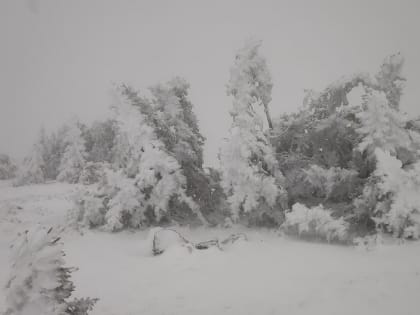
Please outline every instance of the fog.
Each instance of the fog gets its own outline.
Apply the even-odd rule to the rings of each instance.
[[[26,155],[42,124],[48,131],[76,116],[87,122],[106,117],[110,103],[109,93],[113,83],[127,82],[147,93],[147,87],[176,75],[185,77],[191,83],[191,94],[202,132],[207,138],[205,153],[206,164],[217,164],[217,154],[221,139],[226,135],[230,124],[229,109],[231,103],[225,88],[236,49],[240,47],[245,39],[252,36],[263,40],[262,52],[267,58],[274,82],[273,99],[270,105],[274,116],[286,111],[292,111],[301,106],[304,88],[321,89],[340,76],[359,71],[375,72],[385,56],[400,51],[406,58],[405,73],[408,80],[401,107],[412,115],[420,113],[420,107],[417,101],[416,89],[420,84],[419,1],[165,1],[56,1],[6,0],[0,2],[0,151],[18,158]]]

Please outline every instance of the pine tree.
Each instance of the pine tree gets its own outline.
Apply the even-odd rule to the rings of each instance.
[[[181,166],[183,175],[186,177],[186,192],[200,208],[201,212],[207,216],[216,213],[215,205],[221,202],[212,194],[211,187],[212,180],[205,172],[203,168],[203,147],[205,139],[199,130],[197,118],[193,110],[193,105],[189,98],[189,84],[182,78],[176,77],[164,84],[159,84],[151,88],[152,93],[154,97],[153,102],[153,107],[156,113],[155,124],[156,133],[163,142],[166,148],[176,159]],[[184,202],[179,204],[174,200],[172,210],[172,216],[180,217],[182,221],[194,221],[193,213]]]
[[[258,52],[261,42],[249,40],[236,56],[235,63],[230,72],[230,80],[228,84],[228,95],[233,96],[233,106],[231,113],[233,120],[229,138],[221,150],[220,158],[223,175],[222,184],[228,197],[234,219],[238,219],[241,213],[248,213],[252,211],[263,213],[265,208],[274,209],[278,197],[285,198],[285,193],[282,187],[283,180],[282,175],[279,171],[272,147],[263,129],[263,118],[256,112],[257,106],[267,106],[271,99],[272,82],[267,68],[265,59]]]
[[[183,165],[193,164],[201,169],[203,161],[203,146],[205,138],[201,134],[198,127],[197,119],[193,111],[193,106],[188,97],[189,84],[182,78],[177,77],[164,84],[158,84],[150,89],[154,97],[153,103],[154,108],[157,112],[157,124],[158,136],[165,143],[167,150],[173,153],[179,163]]]
[[[74,268],[65,267],[64,254],[61,243],[59,238],[52,229],[47,230],[42,228],[38,228],[31,231],[27,231],[18,237],[17,241],[13,245],[13,263],[9,280],[6,286],[6,300],[7,306],[6,315],[31,315],[35,314],[44,315],[86,315],[91,309],[98,299],[77,299],[70,301],[69,300],[74,289],[74,285],[70,278]]]
[[[411,145],[411,140],[405,126],[407,122],[407,118],[396,109],[389,104],[385,93],[370,90],[365,96],[363,110],[356,115],[361,123],[361,127],[355,130],[364,137],[357,147],[362,151],[366,150],[372,154],[376,148],[380,148],[393,154],[397,154],[398,149],[401,148],[409,149]]]
[[[102,212],[104,225],[107,230],[114,231],[127,227],[139,227],[156,223],[165,217],[170,218],[169,214],[175,201],[186,204],[197,216],[200,220],[205,221],[195,202],[186,193],[186,179],[182,172],[181,166],[176,159],[168,150],[155,131],[155,118],[152,112],[147,112],[137,102],[133,103],[133,96],[123,87],[116,95],[114,103],[116,130],[116,146],[119,150],[119,171],[107,170],[104,182],[96,193],[88,195],[86,200],[97,200],[97,196],[102,196],[104,208],[100,213],[97,209],[86,209],[86,203],[81,202],[80,210],[86,216],[94,217],[96,222],[103,221],[97,216]],[[97,205],[96,201],[89,204]]]
[[[74,123],[69,129],[66,135],[66,139],[67,145],[61,160],[59,169],[59,173],[57,176],[57,180],[64,182],[73,183],[79,182],[79,178],[82,171],[85,165],[86,161],[86,155],[85,142],[82,137],[82,133],[80,127],[77,123]]]

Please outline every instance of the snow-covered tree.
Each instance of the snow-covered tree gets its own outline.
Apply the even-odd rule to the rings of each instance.
[[[230,79],[228,85],[228,95],[233,96],[233,106],[230,112],[233,120],[228,139],[221,149],[220,159],[223,175],[222,184],[228,197],[234,219],[238,219],[241,214],[255,211],[263,213],[267,208],[271,210],[275,207],[279,197],[284,201],[286,197],[283,188],[283,177],[278,168],[273,149],[264,131],[263,124],[263,118],[257,112],[257,106],[267,106],[271,99],[272,82],[265,60],[259,53],[260,41],[249,40],[238,52],[235,59],[235,63],[230,72]]]
[[[115,138],[115,130],[114,121],[110,119],[103,121],[95,121],[91,126],[87,127],[85,131],[82,135],[85,138],[87,155],[87,160],[95,163],[102,162],[106,162],[111,163],[113,158],[113,150]]]
[[[406,80],[402,73],[404,64],[404,60],[403,56],[399,53],[392,55],[385,58],[380,68],[379,72],[375,75],[376,83],[381,91],[385,92],[388,101],[391,107],[398,110],[404,86]]]
[[[67,145],[66,136],[68,129],[68,125],[63,125],[55,131],[51,132],[48,136],[45,132],[41,132],[40,145],[42,149],[42,153],[43,159],[45,163],[45,175],[46,179],[50,179],[55,180],[59,172],[60,163],[66,147]]]
[[[16,176],[17,167],[15,164],[8,155],[4,154],[0,154],[0,180],[3,180],[10,179]]]
[[[380,148],[376,148],[375,153],[377,161],[377,166],[374,174],[379,180],[377,186],[379,189],[379,201],[376,205],[375,214],[378,223],[385,225],[388,230],[398,237],[420,239],[420,196],[419,192],[420,182],[420,160],[404,169],[402,162],[395,157],[391,153]]]
[[[42,228],[38,228],[31,231],[27,231],[19,236],[13,246],[13,263],[10,276],[6,286],[6,299],[7,307],[5,315],[85,315],[90,311],[97,300],[88,298],[82,299],[69,300],[74,289],[74,285],[70,278],[74,268],[65,267],[63,247],[57,234],[51,229],[47,230]]]
[[[104,170],[110,167],[108,163],[94,162],[86,162],[86,163],[80,174],[79,181],[79,183],[87,185],[99,182],[102,178],[104,175]]]
[[[186,177],[186,192],[200,208],[202,213],[208,216],[217,212],[216,205],[220,205],[221,201],[216,195],[212,194],[211,186],[213,181],[203,169],[203,147],[205,139],[199,130],[197,118],[193,110],[193,105],[189,98],[189,85],[186,80],[176,77],[164,84],[159,84],[152,87],[151,90],[153,97],[152,104],[155,111],[155,131],[160,140],[164,143],[166,148],[176,159],[181,166],[183,175]],[[183,217],[184,221],[192,221],[191,212],[185,204],[173,202],[173,216]]]
[[[57,176],[57,180],[65,182],[74,183],[78,183],[80,175],[85,165],[86,161],[86,155],[85,142],[82,137],[82,133],[80,127],[77,123],[73,123],[67,132],[65,141],[67,142],[67,145],[61,160],[59,169],[59,173]]]
[[[32,184],[45,183],[45,176],[44,171],[45,167],[45,163],[42,156],[42,149],[38,143],[33,145],[30,155],[25,158],[19,170],[16,178],[14,184],[18,186]]]
[[[356,114],[361,123],[361,127],[356,130],[363,137],[358,146],[359,150],[364,151],[366,150],[372,154],[376,148],[380,148],[393,154],[397,154],[398,148],[404,148],[409,149],[412,143],[411,139],[408,132],[405,128],[407,122],[407,118],[395,108],[391,107],[384,92],[370,91],[365,95],[363,110]]]
[[[192,163],[201,168],[203,161],[203,150],[204,138],[199,131],[197,119],[193,111],[193,106],[188,97],[189,84],[182,78],[176,77],[165,84],[159,84],[150,88],[154,98],[153,102],[157,117],[157,133],[160,139],[165,143],[167,150],[173,153],[179,163],[183,165]]]
[[[401,161],[403,170],[412,169],[420,157],[420,124],[415,120],[410,120],[400,111],[399,106],[405,79],[402,72],[405,59],[399,54],[386,57],[383,64],[375,75],[363,72],[342,77],[330,84],[322,92],[307,91],[302,108],[297,113],[285,114],[275,120],[271,139],[275,149],[280,168],[284,175],[290,203],[302,203],[310,209],[323,201],[332,210],[335,217],[345,215],[345,220],[350,223],[352,232],[364,234],[375,232],[377,217],[383,217],[382,213],[388,213],[390,204],[389,195],[381,193],[380,185],[381,179],[375,175],[377,159],[374,151],[378,148],[388,152],[396,159]],[[382,210],[376,211],[379,204]]]
[[[102,197],[103,210],[85,208],[87,203],[79,202],[80,208],[87,215],[95,218],[95,222],[103,221],[105,228],[112,231],[120,230],[124,227],[138,227],[159,222],[164,216],[169,217],[173,202],[177,200],[187,206],[204,222],[202,215],[194,201],[186,193],[186,179],[178,162],[170,153],[155,132],[152,115],[143,114],[145,108],[139,108],[138,104],[133,104],[123,89],[118,91],[114,101],[116,132],[116,147],[120,149],[120,171],[108,170],[103,183],[99,186],[98,191],[89,196],[88,200],[97,200]],[[97,206],[99,202],[90,202],[92,206]],[[103,214],[103,220],[98,218]]]

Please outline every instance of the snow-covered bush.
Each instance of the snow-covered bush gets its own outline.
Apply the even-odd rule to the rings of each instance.
[[[69,129],[66,135],[66,139],[67,145],[61,160],[59,169],[59,173],[57,176],[57,180],[70,183],[75,183],[79,182],[80,175],[85,165],[87,153],[85,147],[85,141],[82,137],[82,134],[79,126],[77,123],[73,123]]]
[[[384,241],[381,235],[382,234],[375,234],[373,235],[369,235],[362,237],[357,237],[353,240],[353,244],[357,247],[355,248],[362,249],[368,251],[374,250],[382,245]]]
[[[325,169],[317,165],[311,165],[309,169],[305,170],[306,179],[321,197],[325,197],[327,199],[335,199],[337,200],[350,199],[357,183],[357,172],[354,170],[343,169],[338,167],[332,167],[328,169]]]
[[[68,215],[69,223],[77,227],[85,227],[92,228],[104,225],[105,221],[106,206],[105,204],[106,200],[104,194],[100,192],[97,187],[92,186],[86,187],[77,189],[73,197],[74,207],[69,211]]]
[[[74,289],[74,285],[70,278],[74,268],[65,267],[64,254],[59,237],[50,229],[48,230],[39,228],[32,231],[23,233],[13,245],[13,263],[10,276],[6,288],[6,297],[7,309],[5,314],[10,315],[63,315],[67,314],[76,315],[86,315],[96,302],[98,300],[89,298],[77,300],[69,300]]]
[[[418,239],[420,236],[420,195],[419,191],[420,185],[420,161],[404,169],[402,166],[402,162],[388,152],[378,148],[374,151],[377,159],[377,168],[374,175],[379,179],[378,187],[380,192],[380,201],[376,206],[376,214],[378,217],[377,222],[383,225],[397,237]]]
[[[69,127],[66,125],[61,125],[56,131],[52,132],[49,136],[45,135],[43,140],[41,140],[42,145],[43,149],[43,158],[45,162],[45,175],[47,179],[55,180],[60,171],[60,165],[66,148],[68,144],[67,141],[67,132],[69,131]]]
[[[292,209],[285,214],[286,218],[282,226],[287,232],[296,233],[300,236],[315,237],[319,237],[325,239],[329,242],[334,240],[338,241],[342,241],[346,240],[347,236],[348,225],[341,216],[339,219],[332,217],[331,210],[327,210],[321,205],[311,208],[309,208],[302,204],[297,203],[293,205]]]
[[[220,157],[222,172],[222,185],[228,198],[232,213],[232,217],[236,220],[242,215],[252,212],[264,213],[265,208],[270,210],[286,203],[287,196],[283,187],[284,179],[278,168],[273,149],[263,129],[263,119],[257,112],[257,107],[264,106],[268,115],[268,104],[271,100],[272,81],[265,60],[259,53],[260,41],[249,40],[236,56],[235,63],[230,72],[230,79],[228,85],[228,94],[233,97],[233,107],[230,113],[233,119],[228,139],[221,148]]]
[[[10,179],[16,176],[17,168],[18,167],[14,164],[9,156],[5,154],[0,154],[0,180],[3,180]]]
[[[19,168],[18,173],[14,181],[14,185],[18,186],[25,185],[33,184],[44,183],[46,179],[44,173],[45,163],[43,159],[41,149],[39,145],[35,144],[29,156],[25,158],[22,164]]]
[[[110,167],[105,163],[97,162],[87,162],[84,166],[80,174],[79,181],[79,183],[87,185],[99,182],[104,175],[104,173],[105,169]]]

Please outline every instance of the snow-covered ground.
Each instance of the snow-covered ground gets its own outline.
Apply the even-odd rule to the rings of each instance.
[[[97,231],[86,231],[82,234],[67,228],[64,237],[67,265],[80,267],[73,275],[77,295],[101,298],[91,315],[190,314],[289,314],[393,314],[420,314],[420,242],[384,245],[372,251],[367,251],[350,247],[297,241],[278,236],[275,232],[242,230],[248,235],[249,242],[238,242],[222,252],[215,248],[190,253],[185,247],[174,247],[157,257],[151,255],[147,231],[111,234]],[[9,182],[0,182],[0,312],[4,303],[3,287],[9,271],[9,244],[15,237],[17,232],[39,223],[47,226],[65,224],[67,210],[71,208],[71,193],[76,186],[56,183],[16,188],[11,187]],[[183,229],[177,229],[191,241],[207,240],[213,237],[222,238],[238,230],[234,229]]]

